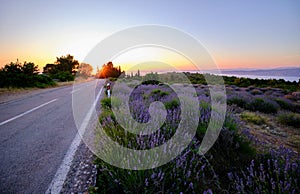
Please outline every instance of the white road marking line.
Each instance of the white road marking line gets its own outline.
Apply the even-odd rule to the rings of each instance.
[[[76,89],[70,92],[72,94],[82,89]]]
[[[79,145],[81,141],[81,135],[79,134],[84,134],[86,128],[92,115],[94,109],[98,101],[99,101],[100,95],[102,93],[103,87],[102,87],[89,111],[85,117],[78,131],[69,148],[62,162],[55,175],[46,192],[44,193],[49,194],[56,194],[60,193],[66,178],[71,166],[74,157]]]
[[[34,111],[44,106],[53,102],[57,100],[58,99],[53,99],[55,100],[52,100],[43,104],[32,109],[18,115],[14,117],[0,123],[0,127],[1,126],[5,124],[21,117]]]
[[[95,85],[94,83],[85,83],[79,86],[75,86],[78,88],[76,89],[73,88],[73,91],[69,92],[72,94],[80,90],[85,87],[89,87]]]

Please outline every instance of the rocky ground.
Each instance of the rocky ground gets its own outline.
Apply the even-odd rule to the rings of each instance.
[[[88,193],[89,188],[96,185],[96,178],[97,172],[96,165],[92,164],[95,158],[93,154],[86,145],[82,142],[78,148],[78,149],[75,154],[71,167],[66,179],[62,191],[61,189],[61,193]]]

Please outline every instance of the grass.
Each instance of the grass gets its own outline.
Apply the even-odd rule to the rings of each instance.
[[[250,122],[257,125],[261,125],[266,123],[266,119],[259,115],[255,113],[251,112],[243,112],[241,115],[241,119],[245,121]]]

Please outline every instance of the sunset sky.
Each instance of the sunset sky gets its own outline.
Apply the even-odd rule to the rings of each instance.
[[[57,57],[68,54],[74,55],[75,59],[82,62],[89,51],[102,40],[113,33],[129,27],[148,24],[164,25],[176,28],[188,33],[200,41],[208,50],[221,69],[238,68],[269,68],[287,66],[300,66],[300,0],[263,0],[241,1],[230,0],[182,1],[161,1],[157,0],[143,1],[34,1],[1,0],[0,13],[0,67],[12,61],[31,61],[42,67],[47,63],[53,63]],[[158,50],[143,56],[143,51],[131,51],[112,62],[125,66],[137,59],[142,61],[150,59],[159,60],[170,63],[178,63],[181,69],[188,70],[192,68],[183,60],[179,60],[174,54]],[[106,62],[93,65],[100,65]]]

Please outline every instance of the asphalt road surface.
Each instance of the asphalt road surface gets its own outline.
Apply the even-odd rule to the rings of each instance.
[[[72,95],[81,93],[83,94],[89,91],[99,91],[103,84],[103,80],[78,84],[73,90],[73,86],[69,86],[51,89],[45,89],[41,93],[5,103],[0,104],[0,193],[45,193],[53,179],[77,133],[77,127],[75,126],[72,108]],[[89,108],[83,102],[80,109],[83,115],[88,113]]]

